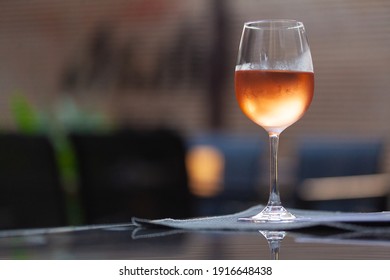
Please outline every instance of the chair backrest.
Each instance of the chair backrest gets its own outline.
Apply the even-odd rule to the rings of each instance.
[[[61,187],[59,174],[54,150],[48,138],[42,135],[25,135],[13,133],[8,134],[0,133],[0,229],[11,229],[64,226],[67,222],[64,196]]]
[[[375,139],[352,139],[348,140],[332,139],[309,139],[300,144],[298,150],[298,174],[297,190],[294,192],[296,207],[322,210],[343,211],[382,211],[387,209],[387,195],[360,197],[355,181],[364,175],[369,175],[381,173],[383,150],[384,146],[382,141]],[[316,191],[317,195],[310,199],[307,198],[307,194],[314,191],[315,186],[322,186],[320,190]],[[354,195],[345,196],[345,189],[351,190],[353,184],[354,188]],[[323,188],[327,195],[334,198],[330,199],[318,194]],[[324,177],[330,177],[331,180],[323,181]],[[318,182],[327,182],[328,183],[319,185]],[[349,180],[352,185],[347,185]],[[371,187],[369,182],[367,188]]]
[[[198,135],[190,139],[188,143],[190,147],[203,146],[201,145],[211,146],[220,151],[224,158],[224,168],[222,176],[223,186],[223,190],[220,195],[227,199],[232,199],[243,200],[245,201],[254,199],[258,200],[258,189],[261,171],[261,158],[264,152],[264,144],[259,137],[254,136],[217,133],[212,133],[210,134]]]
[[[106,134],[71,134],[70,138],[74,148],[78,165],[82,206],[86,224],[112,222],[129,222],[133,216],[148,218],[162,218],[166,217],[179,218],[189,217],[191,212],[190,195],[187,184],[187,176],[185,164],[185,155],[186,151],[181,137],[175,132],[168,130],[125,130]]]
[[[332,139],[328,140],[324,139],[319,140],[311,139],[301,143],[298,148],[298,180],[301,181],[307,178],[312,178],[359,175],[375,174],[380,172],[383,147],[382,141],[361,139],[342,140]]]

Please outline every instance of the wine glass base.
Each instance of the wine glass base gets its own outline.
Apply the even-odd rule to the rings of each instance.
[[[257,223],[270,222],[294,222],[298,218],[286,210],[283,206],[266,206],[260,213],[256,215],[251,217],[247,217],[239,218],[238,221],[249,222]]]

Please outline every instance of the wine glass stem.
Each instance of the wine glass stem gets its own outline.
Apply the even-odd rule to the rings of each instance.
[[[278,240],[274,240],[276,241],[269,241],[269,247],[271,251],[271,259],[274,260],[279,260],[280,245],[280,241]]]
[[[270,151],[270,194],[268,202],[268,206],[281,206],[281,202],[280,197],[278,183],[278,152],[279,138],[279,134],[273,133],[269,133]]]

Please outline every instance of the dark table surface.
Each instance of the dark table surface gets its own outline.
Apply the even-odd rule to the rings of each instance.
[[[305,232],[293,231],[285,232],[285,237],[280,241],[268,241],[259,231],[222,231],[218,232],[206,231],[189,231],[162,229],[142,229],[129,225],[102,225],[104,226],[58,228],[38,230],[14,231],[0,231],[0,259],[37,259],[41,260],[52,259],[89,259],[93,260],[108,259],[137,259],[141,260],[154,259],[190,259],[201,260],[224,259],[255,259],[264,260],[271,259],[270,245],[275,246],[279,242],[279,259],[283,260],[292,259],[332,260],[347,259],[353,260],[360,259],[366,260],[373,259],[390,259],[390,236],[385,233],[334,232],[327,231],[323,229],[312,229]]]

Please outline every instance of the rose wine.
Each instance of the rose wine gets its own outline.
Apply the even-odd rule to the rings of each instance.
[[[235,84],[236,96],[241,109],[245,114],[249,118],[270,133],[279,133],[292,124],[301,118],[308,108],[313,98],[314,86],[314,74],[310,72],[287,71],[281,70],[236,70],[235,77]]]

